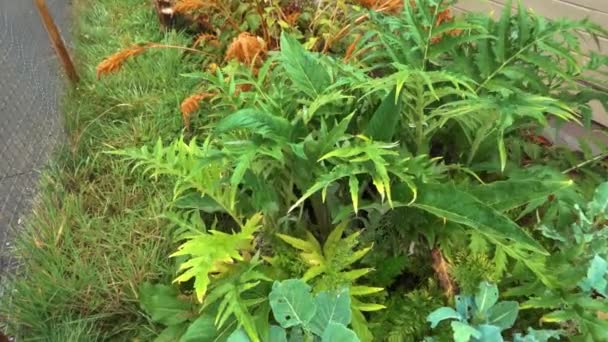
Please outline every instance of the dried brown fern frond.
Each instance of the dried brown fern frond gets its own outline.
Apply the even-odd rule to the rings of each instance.
[[[215,1],[209,0],[181,0],[176,3],[173,8],[174,12],[178,13],[185,14],[191,13],[197,11],[216,7]]]
[[[201,101],[208,98],[213,97],[217,94],[214,93],[197,93],[190,96],[183,100],[180,107],[182,115],[184,125],[188,130],[190,127],[190,119],[191,115],[199,109],[200,100]]]
[[[365,8],[380,12],[391,13],[396,13],[402,10],[403,6],[403,0],[359,0],[355,1]]]
[[[355,2],[364,7],[370,9],[374,8],[377,5],[378,1],[379,0],[356,0]]]
[[[343,61],[346,63],[348,63],[352,57],[355,50],[356,46],[362,37],[361,34],[357,34],[354,39],[352,43],[347,47]]]
[[[101,76],[109,74],[118,70],[122,67],[126,60],[141,53],[145,51],[148,47],[147,45],[141,46],[137,45],[122,50],[108,57],[98,64],[96,69],[97,73],[98,80]]]
[[[292,27],[296,24],[302,13],[302,9],[299,3],[297,2],[292,2],[287,5],[288,6],[283,6],[281,9],[281,14],[283,18],[283,19],[288,25]]]
[[[435,25],[436,26],[453,21],[454,18],[452,14],[450,9],[448,8],[438,13]],[[445,33],[446,34],[452,36],[457,36],[461,34],[463,30],[457,29],[453,29]],[[440,42],[444,35],[445,34],[440,34],[442,35],[436,36],[431,38],[431,43],[435,44],[436,43]]]
[[[432,263],[432,267],[436,274],[439,281],[440,286],[443,288],[445,296],[448,298],[452,298],[456,293],[456,287],[452,278],[450,274],[450,266],[439,248],[435,248],[431,251]]]
[[[207,33],[203,33],[196,37],[194,41],[193,46],[195,48],[202,44],[202,43],[206,43],[215,47],[219,47],[220,43],[216,36],[212,34]]]
[[[246,83],[241,83],[243,84],[237,84],[235,88],[234,96],[237,97],[242,93],[251,91],[253,88],[254,87],[250,84]]]
[[[266,44],[262,38],[247,32],[243,32],[232,41],[226,52],[225,60],[230,60],[235,59],[242,63],[249,65],[253,65],[256,63],[260,62],[267,49]]]

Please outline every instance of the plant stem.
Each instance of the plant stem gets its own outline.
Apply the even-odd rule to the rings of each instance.
[[[425,138],[424,126],[425,122],[424,105],[424,96],[423,83],[419,83],[419,85],[416,90],[417,99],[416,102],[416,114],[417,118],[416,127],[416,148],[419,155],[428,153],[428,144]]]
[[[435,6],[432,20],[431,21],[429,30],[427,38],[425,45],[424,54],[422,62],[422,70],[426,70],[428,54],[431,43],[431,42],[433,35],[433,29],[435,28],[435,24],[437,20],[437,16],[439,11],[439,6],[442,4],[440,3]]]
[[[601,154],[590,159],[580,163],[570,168],[563,171],[562,170],[562,174],[567,174],[589,164],[605,158],[608,157],[608,152],[604,152],[606,153]]]
[[[193,52],[207,55],[211,56],[209,53],[199,50],[187,47],[181,46],[162,44],[152,43],[145,46],[147,48],[158,48],[175,49]]]
[[[329,218],[326,205],[323,203],[322,198],[320,193],[315,193],[310,199],[314,214],[322,237],[326,237],[330,231],[329,223]]]

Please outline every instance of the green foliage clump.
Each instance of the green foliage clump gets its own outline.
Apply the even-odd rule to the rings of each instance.
[[[502,332],[513,327],[519,313],[519,304],[514,301],[498,301],[499,294],[496,286],[482,281],[475,295],[455,296],[456,311],[450,307],[442,307],[430,313],[427,319],[435,329],[441,321],[452,320],[450,324],[453,332],[453,341],[458,342],[478,341],[483,342],[504,341]],[[515,341],[530,341],[545,342],[551,338],[558,338],[562,333],[558,331],[539,331],[529,330],[529,334],[524,337],[520,334],[516,335]]]
[[[343,341],[359,341],[355,332],[347,328],[351,321],[351,313],[350,296],[348,288],[336,291],[321,291],[313,298],[310,292],[311,288],[301,280],[290,279],[282,282],[275,282],[269,296],[270,303],[274,317],[281,327],[270,326],[271,339],[287,341],[285,329],[290,328],[290,339],[301,335],[306,340],[310,340],[312,335],[318,336],[324,341],[338,340]]]
[[[458,285],[462,293],[467,294],[472,294],[477,290],[479,283],[484,281],[496,283],[495,268],[493,261],[484,254],[480,253],[461,253],[457,255],[451,270],[451,274]]]
[[[425,289],[417,289],[413,291],[405,294],[400,294],[396,293],[389,297],[386,303],[387,309],[378,312],[373,318],[370,323],[374,336],[378,336],[378,340],[390,342],[412,342],[419,341],[430,335],[431,330],[426,320],[426,318],[434,308],[441,306],[443,302],[437,291],[432,291]]]

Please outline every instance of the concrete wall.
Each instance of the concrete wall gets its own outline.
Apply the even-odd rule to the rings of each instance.
[[[522,0],[522,4],[538,13],[550,18],[555,18],[566,17],[576,19],[582,19],[587,17],[594,22],[608,29],[608,0]],[[488,12],[494,12],[497,17],[500,13],[506,0],[460,0],[456,5],[457,10],[465,11]],[[599,123],[608,127],[608,113],[598,104],[594,104],[594,120]],[[588,38],[583,41],[583,49],[587,53],[591,50],[598,51],[596,43],[592,39]],[[599,37],[600,46],[599,51],[604,54],[608,53],[608,37]],[[608,88],[608,79],[601,86]],[[511,1],[515,7],[517,0]]]

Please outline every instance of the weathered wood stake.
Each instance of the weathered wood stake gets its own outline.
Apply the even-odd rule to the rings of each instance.
[[[78,83],[79,78],[72,60],[58,29],[54,22],[46,4],[45,0],[34,0],[37,8],[55,51],[59,58],[63,66],[64,70],[70,81],[74,84]]]

